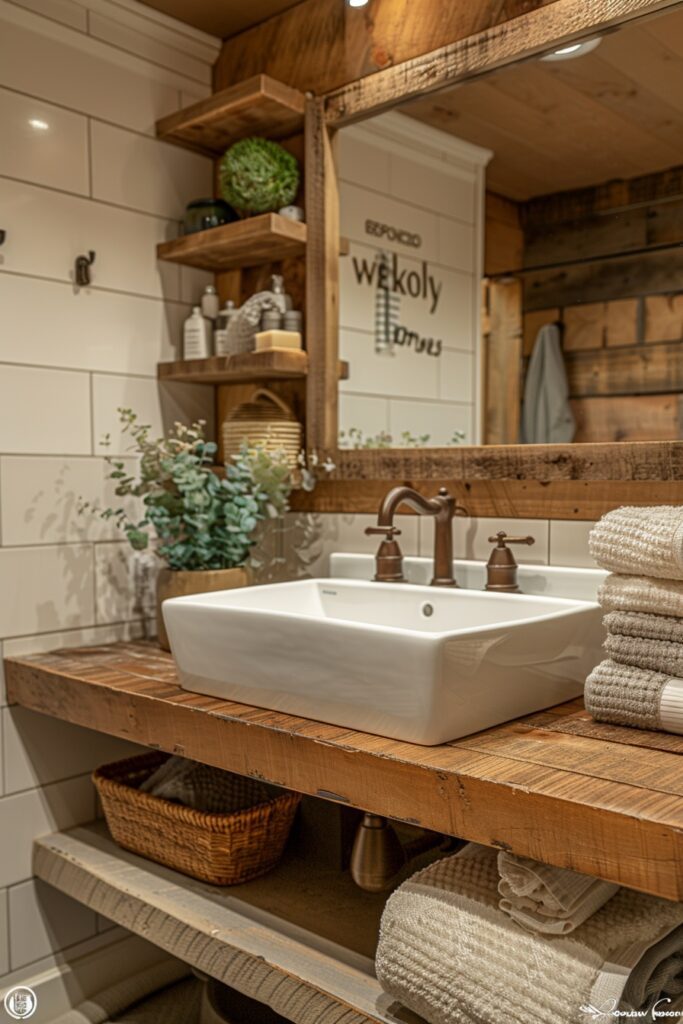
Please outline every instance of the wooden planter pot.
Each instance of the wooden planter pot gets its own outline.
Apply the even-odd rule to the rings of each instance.
[[[241,567],[219,570],[178,571],[166,568],[159,571],[157,582],[157,628],[158,642],[163,649],[169,651],[170,647],[163,617],[161,605],[163,601],[170,598],[243,587],[252,583],[249,568]]]

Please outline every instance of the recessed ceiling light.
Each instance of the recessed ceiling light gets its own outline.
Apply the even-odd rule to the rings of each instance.
[[[40,131],[44,131],[49,129],[49,124],[45,121],[41,119],[35,118],[31,118],[28,122],[31,127],[36,130]]]
[[[357,8],[362,7],[367,5],[368,0],[347,0],[348,6]]]
[[[543,61],[559,61],[576,58],[584,55],[596,49],[602,40],[599,37],[564,46],[544,55],[540,59]]]

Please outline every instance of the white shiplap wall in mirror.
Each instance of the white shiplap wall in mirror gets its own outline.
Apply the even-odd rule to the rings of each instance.
[[[456,430],[464,433],[466,443],[479,443],[480,392],[480,288],[482,265],[485,167],[492,154],[394,111],[340,132],[339,151],[341,234],[349,240],[350,250],[340,265],[340,356],[350,362],[350,377],[340,385],[340,429],[360,428],[367,437],[389,432],[398,444],[403,432],[430,436],[429,444],[448,444]],[[388,255],[388,287],[398,298],[397,324],[405,329],[391,354],[378,354],[375,349],[375,307],[379,268],[376,255],[382,250]]]

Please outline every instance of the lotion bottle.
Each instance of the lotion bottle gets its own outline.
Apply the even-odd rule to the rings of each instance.
[[[218,316],[219,310],[219,298],[215,286],[211,285],[207,285],[201,297],[201,303],[200,301],[202,315],[211,321],[214,322]]]
[[[211,343],[211,324],[202,314],[201,307],[195,306],[184,324],[183,337],[183,359],[190,359],[206,358],[210,355]]]

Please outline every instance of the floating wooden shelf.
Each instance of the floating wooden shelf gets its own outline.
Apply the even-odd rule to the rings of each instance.
[[[182,360],[158,364],[157,377],[164,381],[217,384],[304,378],[308,372],[308,357],[306,351],[290,350],[267,350],[265,351],[244,353],[225,357],[215,356],[204,359]],[[339,361],[339,379],[347,379],[349,372],[348,362]]]
[[[219,273],[225,271],[271,263],[302,255],[305,251],[307,233],[306,224],[283,217],[276,213],[269,213],[184,236],[157,245],[157,257],[161,259]]]
[[[303,127],[305,102],[304,94],[265,75],[257,75],[159,120],[156,129],[158,138],[210,156],[221,156],[233,142],[250,135],[265,136],[271,139],[282,139],[301,131]]]
[[[100,824],[42,837],[34,843],[34,872],[39,878],[98,913],[151,942],[195,968],[264,1003],[297,1024],[310,1020],[312,1012],[321,1024],[397,1024],[397,1018],[388,1010],[393,1001],[383,993],[374,975],[373,956],[384,899],[357,890],[348,875],[301,860],[288,860],[259,880],[223,889],[199,882],[120,849],[109,836],[105,826]],[[400,1024],[420,1020],[402,1010]]]
[[[577,701],[437,747],[423,747],[191,693],[178,686],[173,658],[151,643],[123,643],[5,660],[9,700],[44,714],[230,770],[260,778],[306,793],[567,867],[674,900],[683,900],[683,784],[680,767],[683,737],[596,724]]]
[[[308,358],[306,352],[295,350],[271,350],[267,351],[242,353],[230,356],[216,356],[205,359],[183,360],[158,364],[158,380],[214,384],[283,379],[304,378],[308,371]]]

